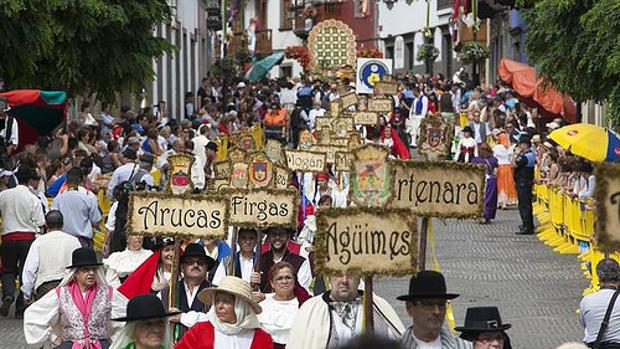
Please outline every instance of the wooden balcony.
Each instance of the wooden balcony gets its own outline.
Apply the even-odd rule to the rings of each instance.
[[[238,52],[242,50],[247,50],[248,45],[248,41],[246,35],[241,33],[236,33],[238,34],[234,34],[228,45],[227,52],[227,54],[233,54]]]
[[[342,9],[343,1],[328,1],[326,2],[313,4],[310,8],[310,14],[308,15],[305,5],[300,5],[295,7],[294,30],[295,35],[303,39],[307,38],[309,32],[313,26],[324,20],[331,19],[335,19],[342,20],[344,14]]]
[[[487,29],[488,31],[486,20],[480,24],[480,29],[476,36],[474,41],[474,34],[472,28],[470,28],[463,26],[459,28],[458,41],[461,42],[477,41],[486,44],[487,36]]]
[[[273,50],[272,49],[272,29],[267,30],[256,31],[256,35],[257,40],[256,44],[256,55],[261,57],[271,55]]]

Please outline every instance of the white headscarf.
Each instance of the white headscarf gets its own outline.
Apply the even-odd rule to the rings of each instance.
[[[65,275],[65,276],[61,281],[58,287],[60,287],[67,286],[73,279],[74,281],[75,275],[76,273],[79,268],[72,268],[68,270],[68,271]],[[95,269],[95,276],[96,284],[99,286],[107,286],[108,284],[105,278],[103,270],[103,267],[100,266]]]
[[[214,299],[211,311],[206,315],[217,331],[227,335],[236,335],[246,329],[253,329],[260,328],[260,324],[256,315],[248,303],[239,297],[235,296],[234,310],[236,317],[236,324],[231,324],[225,323],[220,320],[215,313],[214,309],[216,305]],[[213,297],[215,300],[215,295]]]
[[[123,349],[127,347],[130,343],[135,341],[134,334],[135,326],[140,321],[132,321],[127,323],[121,332],[117,336],[112,343],[109,349]],[[173,347],[172,339],[171,334],[170,327],[166,322],[165,326],[164,339],[161,346],[164,349],[172,349]]]

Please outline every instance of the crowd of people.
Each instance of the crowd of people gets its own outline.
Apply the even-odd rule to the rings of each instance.
[[[331,103],[356,87],[352,82],[286,79],[249,82],[241,79],[225,91],[219,79],[205,76],[196,94],[187,92],[182,116],[174,114],[163,100],[152,108],[120,108],[118,114],[104,103],[96,113],[87,101],[81,103],[79,115],[53,133],[40,138],[36,144],[20,144],[5,127],[0,133],[8,148],[0,178],[0,211],[3,217],[1,253],[2,263],[2,316],[7,316],[14,302],[16,318],[24,317],[24,331],[28,344],[67,348],[173,348],[224,348],[353,348],[363,330],[363,287],[359,274],[321,275],[314,271],[315,212],[328,207],[348,207],[348,182],[330,167],[320,173],[293,174],[291,184],[302,196],[298,228],[271,228],[264,231],[265,241],[255,229],[238,229],[236,247],[230,239],[185,241],[136,235],[125,237],[129,192],[136,190],[160,191],[169,176],[168,156],[187,153],[195,157],[191,174],[196,194],[204,191],[215,175],[213,168],[221,138],[259,126],[267,139],[276,139],[288,147],[299,148],[301,131],[317,134],[316,121],[331,111]],[[455,161],[485,165],[487,181],[483,224],[494,220],[496,209],[518,204],[523,222],[519,234],[534,234],[531,203],[535,163],[541,171],[540,181],[565,187],[580,198],[591,197],[594,184],[589,163],[544,140],[547,132],[562,125],[562,119],[543,125],[537,111],[524,105],[506,85],[474,86],[465,76],[446,77],[417,75],[398,78],[399,93],[392,97],[394,110],[379,117],[378,125],[356,128],[362,140],[387,146],[392,158],[409,159],[417,156],[421,122],[430,112],[456,124],[451,157]],[[412,277],[408,293],[397,299],[403,301],[414,326],[405,327],[393,309],[393,301],[373,296],[374,333],[381,338],[367,340],[400,342],[404,348],[512,348],[497,307],[468,308],[461,336],[455,337],[445,323],[447,302],[459,295],[448,292],[442,274],[425,270]],[[95,234],[103,228],[105,235],[102,262],[93,250]],[[173,263],[177,245],[183,245],[179,265]],[[105,197],[112,202],[106,215],[100,204]],[[347,111],[365,110],[361,102]],[[2,120],[10,120],[4,109],[0,111]],[[21,279],[19,292],[15,289],[16,279]]]

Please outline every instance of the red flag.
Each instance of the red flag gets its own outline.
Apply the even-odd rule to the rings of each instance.
[[[139,295],[146,294],[151,292],[151,288],[160,258],[161,251],[156,251],[133,272],[129,276],[121,285],[117,290],[129,299]]]
[[[460,13],[460,0],[455,0],[452,17],[451,18],[452,21],[454,22],[458,20]]]

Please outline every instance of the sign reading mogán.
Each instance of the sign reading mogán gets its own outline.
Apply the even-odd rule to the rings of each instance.
[[[221,238],[226,235],[227,219],[227,208],[228,200],[222,197],[203,195],[197,195],[189,197],[173,195],[164,193],[140,192],[142,193],[132,193],[130,197],[127,230],[127,235],[138,234],[143,234],[155,236],[185,236]]]
[[[394,170],[393,183],[393,199],[390,207],[408,209],[413,213],[420,216],[464,218],[473,218],[478,217],[482,214],[484,199],[485,171],[483,167],[477,165],[445,162],[399,161],[392,161]]]
[[[418,236],[416,230],[416,218],[406,209],[392,209],[386,210],[363,208],[350,208],[348,209],[329,209],[319,211],[317,215],[317,234],[315,242],[317,254],[316,261],[318,269],[328,274],[336,273],[349,270],[356,270],[369,275],[383,275],[400,276],[409,275],[415,271],[417,267]]]

